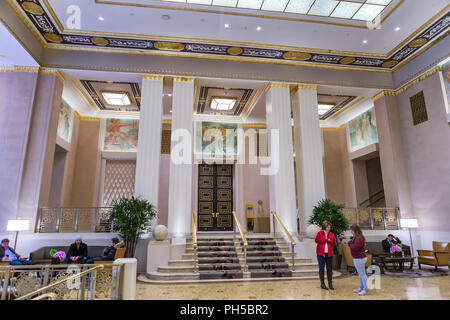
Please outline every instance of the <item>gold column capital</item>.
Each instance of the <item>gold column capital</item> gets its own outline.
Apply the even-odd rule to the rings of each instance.
[[[195,82],[195,78],[189,77],[174,77],[174,82],[184,82],[193,83]]]
[[[317,85],[305,84],[300,84],[298,85],[297,86],[297,90],[312,90],[317,91],[317,87],[318,87]]]
[[[162,81],[164,80],[164,76],[160,75],[144,74],[142,76],[142,80],[147,80]]]
[[[279,82],[271,82],[268,87],[269,89],[272,88],[288,88],[288,89],[290,88],[290,84],[289,83]]]
[[[379,93],[372,97],[372,101],[374,102],[385,96],[395,96],[397,95],[395,91],[385,90],[384,90],[380,92]]]
[[[65,83],[65,79],[60,70],[54,69],[44,68],[40,68],[38,72],[40,73],[38,74],[51,74],[56,76],[63,84]]]

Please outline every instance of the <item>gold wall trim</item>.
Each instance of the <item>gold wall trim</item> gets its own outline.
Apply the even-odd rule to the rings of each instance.
[[[404,92],[426,79],[438,72],[442,72],[442,67],[441,65],[433,68],[427,71],[413,80],[404,85],[398,89],[396,90],[385,90],[378,93],[372,98],[373,102],[374,102],[381,98],[385,96],[396,96]]]
[[[193,12],[208,13],[229,15],[251,17],[255,18],[264,19],[280,20],[302,22],[324,24],[345,27],[357,28],[362,29],[371,29],[367,26],[361,25],[356,25],[336,22],[305,19],[299,18],[287,17],[273,16],[261,14],[256,14],[236,12],[226,12],[217,10],[203,9],[184,8],[167,6],[161,5],[151,5],[131,3],[117,2],[99,0],[95,0],[96,4],[114,5],[121,6],[125,6],[150,8],[180,11],[188,11]],[[400,5],[404,3],[405,0],[401,0],[394,8],[381,19],[380,24],[377,25],[376,28],[380,26]],[[361,20],[355,20],[359,21],[365,22]],[[339,17],[334,19],[340,19]]]
[[[82,121],[100,121],[101,119],[102,118],[93,117],[89,117],[81,116],[76,109],[75,111],[74,109],[74,112],[77,118]]]
[[[39,72],[40,67],[28,66],[15,66],[11,67],[0,67],[0,72],[28,72],[35,73]]]
[[[142,80],[149,80],[160,81],[164,81],[164,76],[160,75],[153,75],[143,74],[142,76]]]
[[[267,124],[265,123],[243,123],[241,124],[243,128],[267,128]]]
[[[348,123],[345,123],[338,127],[322,127],[320,128],[324,131],[339,131],[345,128],[347,124]]]

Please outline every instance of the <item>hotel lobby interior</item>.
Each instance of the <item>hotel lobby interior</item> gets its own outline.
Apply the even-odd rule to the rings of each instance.
[[[445,0],[0,0],[0,300],[450,300],[450,3]]]

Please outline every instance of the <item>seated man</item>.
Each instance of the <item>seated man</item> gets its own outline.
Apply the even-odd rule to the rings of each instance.
[[[394,235],[390,234],[389,234],[386,239],[382,240],[382,244],[384,252],[389,253],[390,253],[390,250],[391,246],[399,244],[401,244],[401,242],[399,238],[398,237],[394,237]]]
[[[0,258],[2,262],[7,262],[9,261],[11,265],[31,265],[32,263],[31,261],[23,257],[19,254],[14,251],[10,246],[9,248],[9,239],[4,239],[1,241],[0,252]]]
[[[112,238],[112,245],[104,249],[102,257],[96,257],[87,261],[88,264],[91,264],[95,262],[93,261],[113,261],[116,253],[117,249],[116,245],[119,243],[119,239],[117,237],[113,237],[115,238]]]
[[[83,243],[81,237],[78,236],[75,240],[75,242],[71,244],[67,253],[66,258],[63,263],[74,263],[81,264],[86,263],[86,262],[88,258],[88,248],[87,244]]]

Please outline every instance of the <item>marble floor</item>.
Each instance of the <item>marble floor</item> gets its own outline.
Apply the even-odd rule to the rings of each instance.
[[[147,284],[138,281],[136,299],[143,300],[259,300],[379,300],[450,300],[450,276],[422,278],[397,278],[381,277],[380,289],[370,291],[370,295],[361,297],[351,291],[359,287],[359,281],[357,276],[346,276],[334,280],[335,291],[327,291],[320,289],[319,280],[299,280],[266,282],[266,281],[223,283],[183,284]]]

